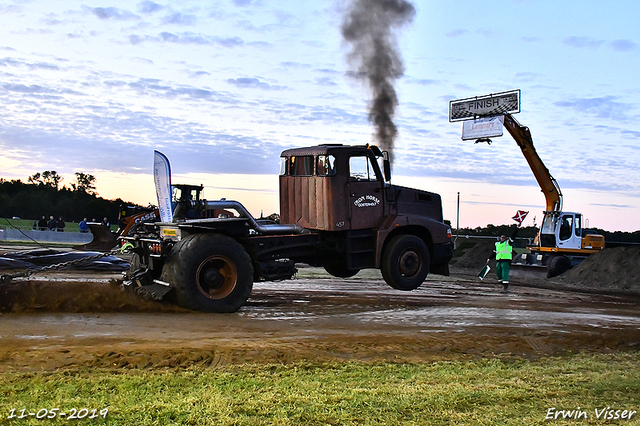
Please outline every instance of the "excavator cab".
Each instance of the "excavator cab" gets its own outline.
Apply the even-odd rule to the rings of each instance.
[[[546,211],[544,217],[539,236],[540,247],[545,248],[567,250],[597,250],[604,248],[604,237],[589,231],[583,228],[583,219],[580,213],[557,211]]]
[[[546,211],[540,232],[540,243],[541,247],[555,247],[567,249],[581,249],[582,245],[582,215],[579,213],[552,211]]]

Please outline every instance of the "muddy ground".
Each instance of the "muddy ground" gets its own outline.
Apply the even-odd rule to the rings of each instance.
[[[249,301],[239,312],[232,314],[206,314],[187,311],[167,302],[144,300],[119,286],[121,273],[77,271],[48,272],[17,280],[0,290],[0,371],[27,371],[82,367],[114,369],[145,368],[173,368],[251,363],[346,361],[428,362],[433,360],[487,357],[520,357],[529,359],[580,352],[638,351],[640,346],[640,287],[637,261],[620,266],[638,253],[608,252],[581,265],[561,279],[512,279],[511,292],[503,295],[493,274],[482,282],[475,275],[479,270],[471,261],[486,262],[485,247],[475,247],[456,259],[450,277],[432,276],[417,290],[408,293],[394,290],[386,285],[377,271],[364,271],[349,280],[335,279],[316,268],[302,268],[294,281],[256,283]]]

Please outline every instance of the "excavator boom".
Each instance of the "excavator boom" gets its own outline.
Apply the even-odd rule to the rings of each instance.
[[[531,266],[537,265],[545,266],[547,277],[559,275],[579,263],[590,254],[604,248],[604,236],[593,233],[585,234],[583,227],[583,219],[580,213],[562,211],[562,194],[558,184],[542,161],[535,149],[529,128],[518,123],[511,114],[505,113],[503,124],[520,148],[534,175],[545,197],[546,205],[542,225],[534,246],[528,247],[531,253],[523,255],[526,265],[521,271],[527,270],[531,271]],[[512,266],[524,266],[520,263],[515,262]]]
[[[519,146],[537,181],[545,196],[546,202],[546,211],[562,211],[562,194],[558,184],[540,158],[534,147],[532,137],[529,128],[520,124],[511,114],[506,113],[504,116],[504,126]]]

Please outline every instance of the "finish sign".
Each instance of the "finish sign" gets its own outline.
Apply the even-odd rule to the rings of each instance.
[[[475,97],[450,101],[449,108],[449,121],[452,122],[502,114],[509,112],[520,112],[520,89],[511,91],[498,93],[485,96]]]

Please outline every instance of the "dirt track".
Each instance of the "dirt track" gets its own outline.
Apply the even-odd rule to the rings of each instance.
[[[92,274],[85,272],[58,272],[35,276],[4,291],[3,300],[12,304],[0,316],[0,371],[37,370],[81,366],[100,368],[178,368],[198,365],[342,360],[387,361],[418,361],[489,356],[537,358],[581,351],[602,352],[640,349],[640,298],[548,289],[513,284],[511,294],[500,294],[496,280],[480,281],[467,271],[454,270],[451,277],[430,276],[419,290],[401,293],[388,287],[376,271],[368,271],[348,280],[333,279],[316,269],[302,270],[297,281],[256,283],[248,304],[235,314],[207,314],[188,312],[167,303],[144,301],[112,284],[119,274]]]

